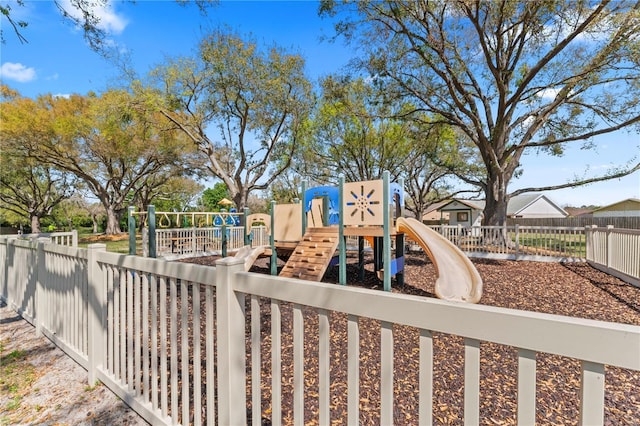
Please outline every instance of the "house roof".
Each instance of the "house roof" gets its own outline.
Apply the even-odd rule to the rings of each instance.
[[[614,207],[618,205],[627,204],[636,204],[640,205],[640,199],[632,198],[627,198],[629,199],[622,200],[606,206],[604,206],[594,210],[594,212],[596,212],[604,210],[617,210],[611,208]]]
[[[564,214],[568,216],[568,213],[546,195],[537,193],[533,193],[529,194],[522,194],[510,198],[507,208],[507,216],[514,216],[518,215],[528,207],[540,199],[543,198],[550,204]],[[446,206],[454,202],[457,202],[475,210],[484,210],[485,204],[486,204],[484,200],[471,200],[455,199],[448,202],[439,209],[445,210]]]
[[[446,207],[453,203],[457,203],[462,204],[467,207],[474,210],[484,210],[485,202],[484,200],[470,200],[458,199],[454,199],[446,202],[438,209],[443,210],[447,210]],[[450,209],[453,210],[460,210],[458,209]]]
[[[565,210],[569,215],[569,216],[574,217],[592,215],[593,211],[593,209],[576,208],[572,207],[566,207]]]
[[[534,193],[528,194],[523,194],[512,197],[509,202],[507,209],[507,216],[517,216],[525,210],[531,205],[536,202],[540,199],[545,199],[548,203],[561,212],[566,216],[568,216],[568,214],[565,210],[544,194]]]

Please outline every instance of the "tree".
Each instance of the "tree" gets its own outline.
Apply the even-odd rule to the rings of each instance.
[[[202,190],[203,186],[193,179],[185,176],[164,176],[164,174],[158,174],[147,180],[148,183],[140,190],[133,204],[137,206],[140,211],[144,211],[150,205],[154,205],[157,211],[177,211],[181,212],[193,207],[199,194]]]
[[[0,159],[0,201],[2,201],[2,208],[13,212],[20,216],[28,216],[32,234],[41,232],[41,220],[52,213],[53,209],[62,202],[71,197],[75,189],[70,175],[46,166],[38,165],[27,157],[19,156],[15,150],[7,150],[5,144],[0,144],[2,155]]]
[[[154,177],[160,174],[166,177],[183,174],[192,168],[185,164],[190,160],[191,145],[178,133],[159,127],[159,118],[149,114],[141,114],[132,106],[137,101],[125,90],[111,90],[99,96],[92,95],[86,96],[73,95],[68,99],[44,95],[35,100],[20,98],[2,104],[2,139],[20,141],[29,151],[29,155],[38,163],[71,173],[81,179],[86,187],[104,206],[107,218],[105,233],[111,234],[120,233],[120,220],[126,210],[127,201],[135,200],[140,191],[152,184],[162,184]]]
[[[469,191],[465,190],[455,190],[455,176],[452,170],[460,170],[461,164],[472,166],[476,163],[467,158],[469,145],[464,143],[464,138],[458,138],[455,131],[449,125],[435,124],[425,117],[420,120],[416,120],[411,130],[412,149],[404,167],[405,189],[408,199],[405,207],[419,220],[423,217],[430,205]]]
[[[288,168],[304,129],[305,122],[313,101],[310,84],[304,74],[304,60],[299,56],[286,53],[277,47],[261,52],[255,42],[245,41],[235,35],[217,32],[205,38],[200,44],[198,54],[192,58],[176,59],[154,71],[157,92],[149,97],[150,103],[189,138],[207,158],[209,171],[227,186],[229,194],[239,209],[245,207],[250,192],[266,189],[277,176]]]
[[[640,3],[636,1],[510,1],[412,1],[344,2],[339,5],[329,0],[322,2],[321,12],[332,14],[344,8],[352,12],[337,27],[338,33],[359,44],[366,55],[355,64],[387,84],[389,92],[414,103],[417,113],[438,116],[443,123],[459,129],[476,147],[486,171],[482,180],[458,172],[460,178],[483,191],[487,200],[482,224],[497,225],[505,223],[508,197],[525,192],[561,189],[624,176],[640,169],[636,159],[603,175],[544,187],[531,187],[508,193],[508,186],[520,166],[521,157],[528,151],[560,156],[568,146],[579,145],[587,148],[594,144],[593,138],[625,129],[638,133],[637,126],[640,121]]]
[[[53,209],[64,200],[72,196],[75,191],[75,181],[72,175],[36,161],[32,158],[29,140],[40,136],[39,130],[46,122],[46,118],[31,109],[29,103],[18,102],[15,110],[6,111],[5,102],[13,102],[19,97],[18,93],[3,85],[0,90],[3,101],[0,110],[0,120],[3,124],[0,130],[0,197],[3,209],[10,211],[19,216],[27,216],[33,233],[39,233],[41,220],[52,213]],[[22,115],[21,121],[28,121],[28,126],[21,131],[14,133],[12,127],[14,121],[8,117],[12,112]],[[15,137],[8,137],[12,133]]]
[[[321,82],[322,94],[317,111],[311,123],[311,136],[305,140],[304,149],[300,153],[301,159],[296,162],[295,169],[301,174],[309,177],[318,182],[336,183],[339,174],[343,174],[347,182],[380,179],[383,171],[388,170],[394,180],[401,175],[413,142],[409,137],[408,124],[397,118],[403,106],[387,102],[384,98],[384,93],[369,81],[362,78],[351,78],[347,76],[329,76]]]

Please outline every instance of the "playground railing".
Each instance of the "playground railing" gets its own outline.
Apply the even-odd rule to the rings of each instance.
[[[547,377],[536,367],[548,362],[565,363],[578,369],[575,390],[581,424],[600,425],[613,419],[620,411],[614,400],[605,398],[606,380],[611,371],[634,375],[640,370],[640,327],[487,306],[445,302],[441,300],[332,284],[310,282],[245,272],[242,259],[229,258],[218,261],[215,268],[105,252],[105,244],[91,244],[88,249],[67,248],[48,243],[0,238],[0,296],[34,324],[37,332],[45,334],[89,371],[89,385],[99,379],[151,424],[240,424],[330,422],[333,405],[340,404],[346,409],[348,422],[355,424],[374,410],[377,424],[400,424],[409,421],[432,425],[442,413],[433,397],[442,392],[456,393],[463,382],[459,402],[447,405],[445,414],[463,417],[465,423],[478,424],[491,422],[481,410],[481,401],[491,397],[496,388],[480,386],[483,368],[499,369],[498,383],[517,383],[511,417],[521,425],[544,421],[546,414],[537,407],[541,394],[536,391],[537,383]],[[491,351],[500,346],[513,350],[513,362],[492,365]],[[361,380],[375,381],[380,397],[362,398]],[[399,350],[396,331],[408,327],[415,331],[413,341],[403,341]],[[553,403],[567,388],[550,387],[542,395]],[[293,365],[283,365],[281,354],[285,350],[292,352]],[[434,353],[446,351],[446,366],[434,361]],[[406,376],[402,366],[415,365],[415,375]],[[570,413],[553,412],[567,420],[575,420],[572,408]],[[310,397],[315,409],[304,411]],[[402,392],[397,392],[397,380],[402,380]]]
[[[156,230],[156,247],[157,257],[164,258],[168,258],[191,257],[209,255],[219,255],[222,251],[222,227],[210,227],[208,228],[182,228],[162,229]],[[244,227],[238,226],[225,226],[227,250],[232,251],[241,248],[244,244]],[[148,246],[144,243],[143,253],[145,257],[148,256]]]

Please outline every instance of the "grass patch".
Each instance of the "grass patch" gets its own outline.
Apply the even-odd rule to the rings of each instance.
[[[7,404],[7,409],[12,410],[16,408],[21,398],[20,394],[26,389],[29,388],[36,378],[35,368],[26,359],[26,352],[21,350],[15,350],[7,354],[3,354],[4,351],[0,351],[0,388],[2,392],[14,397]],[[10,408],[11,405],[15,408]]]
[[[116,235],[108,235],[100,234],[84,233],[78,235],[78,247],[86,248],[89,244],[98,243],[102,243],[106,244],[106,250],[110,252],[125,254],[129,254],[129,237],[128,233],[124,233]],[[136,234],[136,251],[138,255],[142,254],[142,234]]]

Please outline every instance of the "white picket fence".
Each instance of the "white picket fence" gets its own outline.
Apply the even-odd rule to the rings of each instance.
[[[462,336],[464,348],[464,424],[480,424],[480,400],[491,397],[480,387],[481,341],[517,348],[517,423],[532,424],[536,421],[536,358],[540,352],[581,360],[580,424],[604,425],[606,370],[613,366],[640,372],[640,327],[486,306],[451,303],[432,299],[323,283],[316,283],[244,272],[242,259],[228,258],[219,260],[215,268],[105,252],[104,244],[93,244],[87,250],[34,241],[0,239],[0,296],[89,371],[89,384],[99,379],[152,424],[260,424],[266,414],[273,425],[305,423],[306,367],[317,366],[317,416],[313,421],[329,425],[333,387],[340,384],[347,394],[347,424],[358,424],[360,411],[369,408],[359,395],[361,374],[379,374],[380,397],[379,414],[381,424],[393,424],[398,401],[394,397],[394,359],[401,354],[394,352],[395,327],[408,326],[419,330],[418,381],[410,385],[416,393],[420,424],[434,423],[434,333]],[[375,368],[362,372],[360,323],[369,319],[379,321],[380,358]],[[293,363],[292,386],[292,419],[284,419],[282,341],[292,342]],[[335,313],[346,316],[346,352],[337,358],[330,355],[333,342],[330,318]],[[343,363],[347,368],[346,384],[336,383],[329,373],[333,362]],[[304,350],[316,338],[319,351],[311,355]],[[266,406],[261,394],[267,386],[268,411],[247,408]],[[312,319],[318,330],[310,336],[304,324]],[[261,359],[264,345],[271,347],[270,360]],[[292,314],[292,324],[283,324],[285,309]],[[270,384],[263,381],[264,374],[271,377]]]

